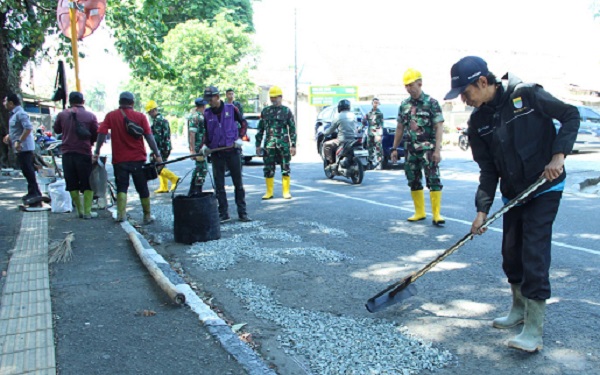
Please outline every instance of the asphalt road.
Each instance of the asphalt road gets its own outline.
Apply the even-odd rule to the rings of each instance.
[[[222,225],[221,254],[203,245],[188,246],[174,243],[172,238],[171,203],[168,194],[152,198],[159,221],[148,228],[151,237],[162,243],[155,248],[185,272],[200,288],[208,301],[224,313],[232,323],[246,323],[244,330],[250,334],[259,352],[283,374],[305,374],[315,364],[299,350],[290,353],[282,343],[289,332],[281,321],[267,320],[250,307],[249,301],[227,285],[232,280],[249,280],[268,289],[281,306],[356,320],[377,318],[406,327],[409,334],[453,355],[454,360],[436,373],[443,374],[479,373],[484,368],[495,374],[598,374],[600,366],[600,308],[600,233],[596,216],[600,208],[599,195],[580,192],[578,183],[586,179],[600,177],[599,153],[591,153],[569,156],[566,166],[570,174],[554,229],[553,262],[551,273],[553,296],[548,305],[542,354],[526,355],[506,347],[506,341],[518,333],[518,329],[501,331],[491,328],[491,320],[505,313],[510,305],[510,291],[500,266],[501,220],[484,235],[476,238],[416,282],[420,295],[376,314],[369,314],[364,307],[366,300],[389,284],[422,267],[466,234],[475,215],[473,199],[477,184],[477,165],[470,160],[470,153],[452,149],[443,152],[442,179],[444,185],[442,213],[447,223],[443,229],[432,226],[430,217],[420,223],[408,223],[405,219],[412,214],[412,203],[403,170],[368,171],[362,185],[354,186],[342,178],[326,179],[316,156],[308,153],[299,156],[292,164],[292,200],[277,199],[260,201],[265,189],[261,163],[243,167],[249,215],[258,223],[258,227],[244,227],[236,222]],[[277,249],[320,248],[343,255],[341,259],[322,262],[312,255],[294,256],[292,252],[278,254],[286,260],[281,264],[227,247],[255,235],[258,231],[277,233],[276,238],[261,237],[260,247],[264,252]],[[170,168],[181,176],[192,167],[191,161],[171,164]],[[230,213],[235,217],[232,188],[228,182]],[[330,348],[341,344],[328,336]],[[208,261],[212,257],[221,261],[218,267]],[[281,185],[275,184],[276,197],[280,197]],[[492,211],[501,207],[498,196]],[[208,178],[204,190],[210,190]],[[229,256],[224,264],[220,257]]]

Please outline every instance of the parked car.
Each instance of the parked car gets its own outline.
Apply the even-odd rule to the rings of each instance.
[[[242,139],[244,142],[242,146],[242,153],[243,159],[245,164],[249,164],[253,157],[261,156],[263,155],[256,155],[256,148],[255,143],[258,125],[260,118],[260,113],[248,113],[244,115],[248,125],[246,137]],[[263,138],[263,145],[264,143],[264,136]]]
[[[600,113],[596,110],[587,106],[578,105],[577,108],[580,114],[580,126],[576,140],[573,149],[573,153],[576,153],[580,151],[595,150],[600,150]],[[560,124],[556,119],[554,122],[557,132],[560,128]]]

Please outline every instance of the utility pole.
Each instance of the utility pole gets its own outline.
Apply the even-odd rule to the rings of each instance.
[[[294,11],[294,69],[294,107],[295,123],[298,127],[298,77],[297,54],[297,8],[295,8]]]

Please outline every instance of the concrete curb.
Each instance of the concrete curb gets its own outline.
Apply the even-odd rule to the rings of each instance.
[[[157,253],[137,230],[127,222],[122,222],[121,226],[131,239],[136,251],[159,285],[167,294],[177,302],[177,298],[184,301],[198,316],[200,320],[207,328],[210,333],[220,342],[222,347],[238,361],[250,375],[277,375],[257,354],[234,333],[230,326],[223,320],[201,300],[191,288],[178,274],[174,272],[161,255]]]

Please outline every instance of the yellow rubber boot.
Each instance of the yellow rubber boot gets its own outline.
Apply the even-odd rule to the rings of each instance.
[[[85,190],[83,196],[84,196],[84,200],[83,204],[84,210],[83,218],[86,219],[90,219],[95,218],[99,215],[95,212],[91,212],[93,200],[93,191],[91,190]]]
[[[116,222],[122,222],[126,220],[127,220],[126,208],[127,202],[127,194],[125,193],[117,193],[117,211]]]
[[[151,209],[150,198],[142,198],[140,199],[143,210],[143,224],[147,225],[148,224],[152,224],[150,223],[154,222],[155,218],[151,213]]]
[[[290,176],[282,176],[282,190],[283,198],[286,199],[291,199],[292,197],[290,193]]]
[[[266,194],[261,198],[264,200],[272,199],[273,198],[274,182],[274,178],[272,177],[267,177],[266,179],[265,177],[266,185]]]
[[[445,220],[440,214],[441,207],[442,191],[430,191],[430,198],[433,218],[432,223],[435,225],[440,226],[445,224]]]
[[[168,181],[166,177],[165,177],[163,173],[164,172],[164,168],[158,176],[159,182],[159,189],[155,190],[155,193],[167,193],[169,192],[168,187]]]
[[[424,190],[418,190],[416,191],[411,191],[411,194],[415,209],[415,214],[407,219],[407,220],[411,222],[423,220],[426,216],[425,209]]]
[[[81,201],[80,199],[80,195],[78,190],[74,190],[76,191],[69,191],[69,193],[72,199],[73,204],[75,205],[77,214],[79,218],[83,218],[84,212],[83,206]]]
[[[180,178],[171,171],[165,168],[163,168],[161,172],[161,176],[162,174],[167,180],[171,182],[171,186],[170,191],[172,192],[176,189],[178,184],[180,180]]]

